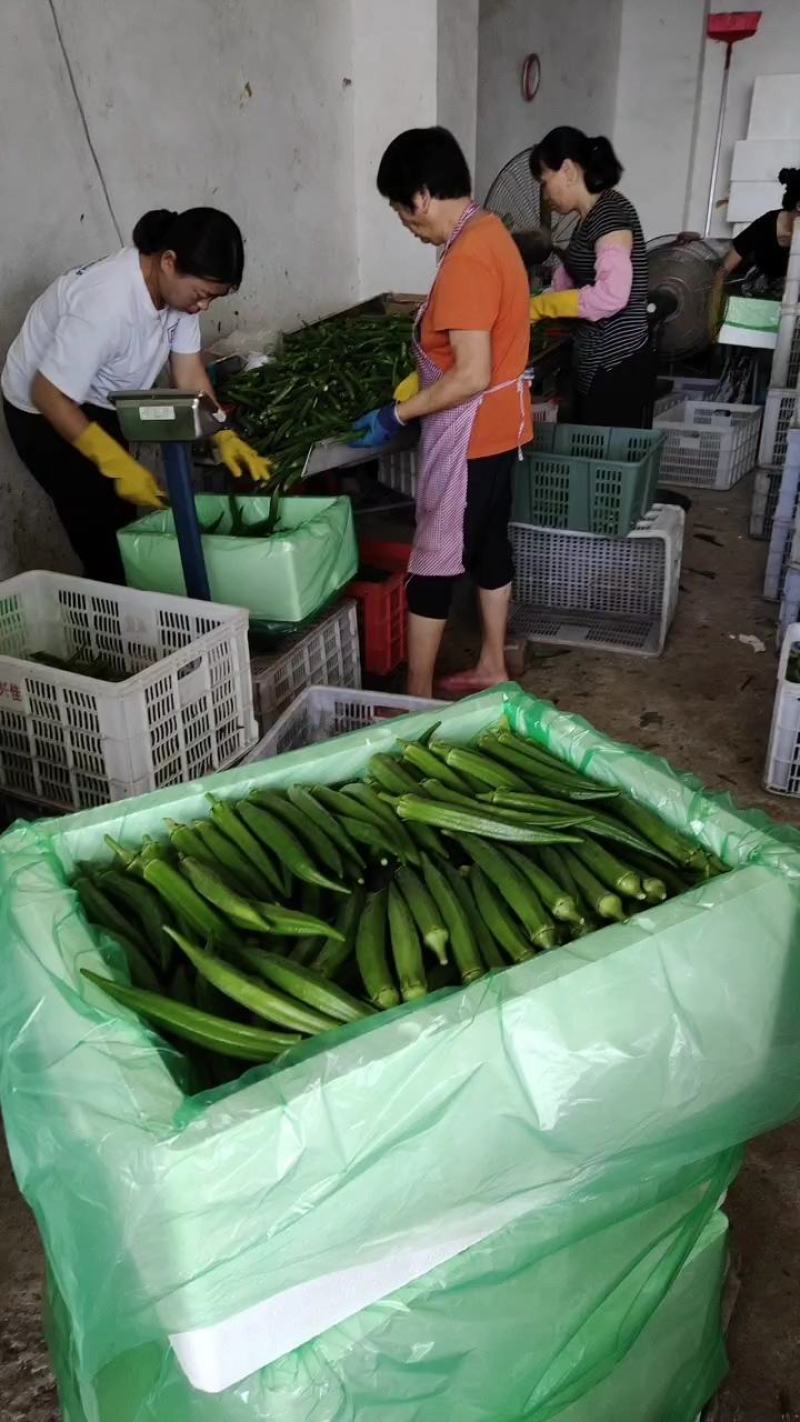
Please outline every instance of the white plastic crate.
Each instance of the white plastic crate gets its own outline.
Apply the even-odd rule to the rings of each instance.
[[[789,680],[790,658],[793,652],[797,653],[800,666],[800,623],[795,621],[786,626],[782,640],[776,690],[763,784],[767,790],[794,796],[800,795],[800,682]]]
[[[665,414],[669,410],[689,400],[705,402],[715,400],[721,382],[716,378],[684,376],[672,377],[672,390],[655,399],[654,408],[654,417]]]
[[[378,477],[381,483],[413,501],[416,494],[417,460],[416,448],[393,451],[380,455]],[[558,406],[554,400],[533,401],[534,439],[536,423],[556,423],[558,418]]]
[[[762,465],[778,464],[782,466],[786,453],[788,432],[793,425],[797,423],[796,408],[798,401],[798,390],[794,387],[789,388],[772,388],[768,390],[764,410],[761,437],[758,454],[758,463]]]
[[[58,810],[91,807],[193,779],[235,763],[255,741],[258,730],[253,716],[247,639],[248,613],[243,609],[142,591],[36,570],[0,584],[0,789]],[[125,681],[111,682],[33,661],[38,652],[61,660],[101,658],[112,670],[126,674]]]
[[[510,622],[511,631],[530,640],[648,656],[660,655],[677,606],[685,517],[678,507],[656,505],[626,538],[612,538],[579,532],[510,524],[510,534],[515,560],[514,607]]]
[[[800,373],[800,322],[796,314],[787,316],[783,313],[780,321],[789,320],[792,326],[792,331],[785,382],[785,387],[796,387]],[[775,365],[780,355],[776,349],[769,385],[780,388],[784,388],[784,382],[780,377]]]
[[[770,541],[763,590],[764,597],[770,600],[777,600],[781,594],[786,569],[791,557],[795,562],[800,561],[800,550],[793,554],[791,548],[800,496],[800,430],[787,430],[786,447],[770,533]]]
[[[666,437],[661,464],[661,483],[675,483],[721,490],[729,489],[754,467],[758,446],[761,409],[756,406],[688,400],[654,419],[654,427],[664,431]]]
[[[800,567],[791,561],[791,545],[790,548],[790,557],[785,570],[781,592],[780,605],[776,638],[777,648],[782,648],[788,628],[800,619]],[[795,529],[794,542],[800,542]]]
[[[763,597],[770,601],[776,601],[780,599],[787,567],[794,529],[794,518],[785,519],[776,515],[773,520],[763,586]]]
[[[450,703],[395,694],[322,686],[309,686],[289,706],[246,758],[250,763],[302,747],[323,742],[346,733],[402,716],[424,712]]]
[[[750,536],[755,539],[769,539],[771,535],[783,470],[779,465],[756,470],[750,516],[749,529]]]
[[[356,602],[347,600],[323,615],[306,631],[283,639],[271,655],[252,658],[252,674],[254,703],[262,734],[266,732],[297,695],[310,685],[361,687],[361,670]]]

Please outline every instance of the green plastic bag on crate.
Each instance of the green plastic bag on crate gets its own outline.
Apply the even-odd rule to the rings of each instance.
[[[212,600],[248,608],[257,623],[301,624],[337,594],[355,576],[359,565],[351,502],[347,497],[282,497],[279,530],[269,538],[234,537],[231,533],[231,515],[227,495],[198,495],[196,505],[202,527],[210,528],[221,518],[217,531],[203,535],[203,546]],[[153,512],[120,530],[118,540],[128,585],[139,589],[185,595],[185,585],[172,512]],[[268,518],[270,500],[266,495],[238,499],[246,525]]]
[[[774,348],[777,342],[777,335],[780,322],[781,302],[768,299],[730,295],[726,301],[723,321],[718,337],[719,343],[768,348]]]
[[[737,870],[619,925],[497,975],[322,1038],[216,1092],[189,1098],[181,1087],[183,1059],[134,1018],[117,1012],[78,972],[103,960],[65,882],[78,860],[103,858],[106,832],[132,845],[174,819],[204,814],[206,789],[235,798],[256,785],[330,781],[360,773],[374,750],[431,725],[434,715],[415,716],[113,807],[16,828],[0,841],[0,1093],[16,1176],[39,1221],[53,1282],[52,1336],[69,1422],[526,1422],[692,1422],[725,1367],[717,1310],[724,1244],[716,1209],[738,1167],[743,1142],[800,1110],[800,959],[794,942],[800,909],[800,835],[704,793],[696,783],[511,687],[439,712],[449,739],[468,740],[505,710],[515,727],[608,782],[624,784]]]

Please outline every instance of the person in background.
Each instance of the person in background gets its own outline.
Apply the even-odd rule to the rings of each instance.
[[[58,277],[34,303],[8,353],[1,379],[5,419],[12,442],[23,463],[52,500],[87,577],[123,584],[123,569],[116,539],[117,530],[132,519],[134,506],[160,508],[164,500],[153,474],[129,455],[109,396],[116,392],[151,387],[168,360],[174,387],[208,394],[217,403],[201,357],[200,313],[240,285],[244,262],[243,238],[237,225],[227,214],[211,208],[194,208],[180,214],[162,209],[146,213],[135,226],[132,247]],[[235,476],[246,471],[256,480],[268,477],[269,464],[229,429],[213,435],[221,459]]]
[[[531,150],[530,166],[550,207],[560,214],[576,213],[579,219],[560,264],[556,267],[551,290],[531,299],[531,320],[569,318],[576,320],[574,347],[574,407],[572,418],[577,423],[640,428],[649,423],[655,384],[655,362],[649,343],[647,316],[648,282],[646,248],[639,219],[633,205],[615,189],[623,170],[609,141],[603,137],[591,138],[576,128],[566,126],[555,128]]]
[[[735,237],[716,277],[717,296],[713,303],[712,309],[716,316],[723,287],[732,274],[744,267],[743,275],[747,284],[746,294],[781,299],[787,273],[789,254],[795,223],[800,215],[800,168],[783,168],[777,180],[785,187],[781,209],[765,212]]]
[[[416,320],[414,348],[418,375],[406,379],[396,392],[396,401],[357,420],[361,444],[376,448],[391,441],[411,422],[420,420],[415,529],[408,578],[408,692],[430,698],[436,661],[456,579],[465,570],[477,584],[482,625],[482,648],[475,668],[440,681],[439,688],[445,695],[460,696],[507,680],[505,637],[513,571],[509,531],[512,470],[520,445],[532,438],[531,411],[526,369],[530,335],[528,278],[520,254],[501,220],[474,203],[468,164],[453,134],[441,127],[407,130],[392,141],[380,161],[376,184],[405,227],[416,239],[439,248],[437,275]]]

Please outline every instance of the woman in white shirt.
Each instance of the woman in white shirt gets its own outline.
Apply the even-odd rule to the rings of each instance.
[[[237,224],[226,214],[211,208],[194,208],[179,214],[164,210],[147,212],[135,226],[132,247],[57,278],[32,306],[10,350],[0,379],[6,423],[19,457],[53,502],[86,576],[110,582],[124,582],[115,532],[134,516],[130,506],[160,507],[164,499],[153,475],[129,455],[109,397],[114,392],[151,387],[168,360],[174,387],[208,393],[217,403],[201,358],[200,314],[217,298],[239,288],[244,266],[243,241]],[[249,472],[255,480],[267,477],[269,465],[231,430],[213,436],[222,459],[234,475]]]

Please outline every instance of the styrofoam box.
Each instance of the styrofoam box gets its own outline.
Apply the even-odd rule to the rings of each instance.
[[[689,400],[654,419],[654,426],[666,434],[661,466],[661,481],[723,490],[727,490],[752,469],[756,461],[761,415],[760,406]]]
[[[750,515],[749,530],[750,536],[756,539],[769,539],[771,535],[776,511],[783,470],[780,465],[756,469]]]
[[[660,655],[677,606],[685,517],[678,507],[656,505],[625,539],[511,523],[509,531],[515,560],[514,607],[510,621],[511,632],[533,641],[649,656]]]
[[[356,602],[347,600],[323,615],[306,631],[283,639],[272,654],[253,658],[252,675],[254,703],[262,734],[266,732],[297,695],[310,685],[327,685],[359,688],[361,684],[361,670]]]
[[[378,479],[381,483],[410,499],[415,498],[417,474],[417,455],[416,448],[386,452],[379,457]],[[558,418],[558,406],[554,400],[533,401],[534,439],[535,446],[535,423],[556,423]]]
[[[790,795],[800,795],[800,683],[787,680],[787,674],[790,655],[796,650],[800,655],[800,623],[795,621],[786,627],[783,635],[772,720],[765,767],[764,784],[767,790]]]
[[[773,178],[771,181],[735,180],[730,183],[727,207],[727,221],[732,222],[743,222],[748,224],[765,212],[780,207],[783,195],[783,186]]]
[[[57,809],[91,807],[186,781],[234,764],[258,737],[252,707],[247,637],[248,615],[245,609],[141,591],[43,571],[31,571],[0,584],[0,789]],[[32,660],[40,652],[66,662],[73,658],[100,659],[126,678],[115,683]]]
[[[797,423],[798,389],[794,387],[774,388],[768,389],[764,410],[761,437],[758,454],[758,463],[762,465],[773,464],[782,464],[786,453],[788,430]]]
[[[308,745],[320,743],[329,739],[404,715],[435,709],[449,703],[397,694],[327,686],[312,686],[306,688],[283,712],[271,728],[245,759],[247,764]]]
[[[747,139],[780,140],[795,141],[800,133],[800,74],[781,74],[759,75],[754,80]]]
[[[785,140],[759,139],[755,140],[749,138],[735,142],[731,176],[732,181],[756,182],[760,181],[773,182],[781,168],[795,166],[798,154],[798,145],[797,138]]]

